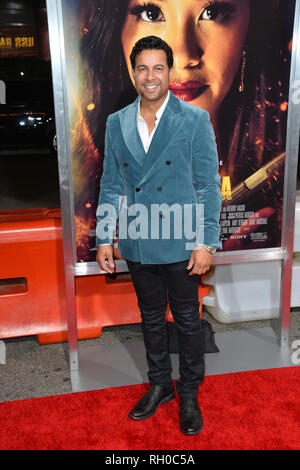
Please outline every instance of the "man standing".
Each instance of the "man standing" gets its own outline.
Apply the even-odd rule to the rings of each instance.
[[[168,348],[168,335],[165,314],[168,300],[178,333],[180,379],[175,383],[180,399],[180,428],[183,433],[189,435],[199,434],[203,425],[202,415],[197,401],[198,388],[204,377],[204,338],[199,312],[198,288],[199,284],[198,275],[206,272],[210,268],[213,254],[217,248],[221,248],[219,220],[221,205],[220,180],[218,172],[218,158],[214,132],[207,112],[178,99],[167,89],[174,74],[172,49],[162,40],[154,36],[139,39],[135,45],[130,56],[135,87],[139,95],[135,102],[120,111],[109,116],[106,130],[104,167],[97,213],[97,260],[102,270],[112,274],[114,267],[112,243],[118,219],[119,223],[118,241],[120,253],[127,263],[134,284],[142,319],[142,328],[146,350],[150,388],[147,392],[133,407],[128,416],[135,420],[146,419],[155,413],[159,405],[173,399],[175,395],[171,374],[171,366]]]

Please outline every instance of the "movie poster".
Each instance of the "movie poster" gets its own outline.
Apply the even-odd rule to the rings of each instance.
[[[218,147],[223,203],[220,221],[223,251],[246,250],[281,247],[283,192],[289,87],[295,0],[233,0],[219,1],[185,0],[160,1],[128,0],[66,0],[62,2],[66,45],[68,91],[69,95],[76,239],[78,262],[94,261],[96,253],[95,241],[96,215],[104,152],[104,137],[107,116],[132,102],[137,96],[131,79],[129,57],[133,44],[142,37],[150,35],[160,36],[173,48],[176,76],[169,89],[176,96],[208,111],[215,131]]]

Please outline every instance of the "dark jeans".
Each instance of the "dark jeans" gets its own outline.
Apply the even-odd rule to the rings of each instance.
[[[189,396],[197,397],[198,386],[204,379],[204,339],[202,326],[199,314],[199,306],[198,293],[199,279],[197,275],[189,276],[187,269],[188,260],[183,262],[155,265],[143,265],[138,262],[127,261],[128,266],[137,296],[139,308],[141,312],[142,326],[147,357],[149,380],[151,384],[161,384],[172,383],[171,372],[171,363],[168,348],[168,333],[165,319],[166,309],[168,300],[178,333],[179,359],[179,369],[180,377],[176,384],[176,388],[180,397]]]

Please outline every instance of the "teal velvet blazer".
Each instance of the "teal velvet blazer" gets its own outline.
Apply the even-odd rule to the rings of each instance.
[[[219,166],[216,141],[208,112],[178,99],[170,91],[170,98],[153,137],[148,153],[145,152],[137,127],[138,98],[133,103],[108,117],[105,138],[105,157],[97,213],[96,244],[112,243],[118,223],[118,245],[121,255],[126,259],[147,264],[158,264],[178,262],[188,259],[197,242],[221,248],[219,223],[221,206],[220,177],[218,171]]]

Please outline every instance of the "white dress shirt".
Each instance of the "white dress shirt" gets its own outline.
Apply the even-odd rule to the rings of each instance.
[[[168,94],[164,102],[158,110],[156,114],[155,125],[155,126],[151,134],[149,135],[148,125],[141,115],[140,112],[140,97],[139,99],[137,117],[137,125],[138,131],[140,136],[146,153],[147,153],[154,135],[160,120],[167,105],[169,99],[170,93],[168,90]]]

